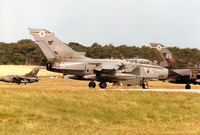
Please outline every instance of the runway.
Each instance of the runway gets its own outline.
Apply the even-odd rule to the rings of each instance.
[[[120,91],[136,91],[151,92],[176,92],[191,93],[200,93],[200,89],[192,89],[188,90],[184,89],[121,89],[115,88],[113,89],[99,89],[101,90],[105,90]]]

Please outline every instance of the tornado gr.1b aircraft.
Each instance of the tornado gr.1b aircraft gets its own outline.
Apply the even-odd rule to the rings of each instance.
[[[173,56],[173,55],[169,50],[168,48],[163,45],[158,43],[150,43],[151,46],[158,57],[160,62],[160,65],[169,69],[169,77],[168,75],[169,82],[174,83],[182,84],[186,84],[185,87],[186,89],[190,89],[191,88],[190,84],[196,84],[200,85],[200,69],[198,68],[193,67],[188,64],[188,63],[181,60]]]
[[[100,88],[107,88],[107,82],[114,83],[119,81],[128,80],[132,80],[139,77],[142,78],[141,85],[144,89],[147,87],[146,79],[163,79],[167,78],[168,74],[168,69],[158,66],[132,63],[125,60],[119,59],[94,59],[85,57],[85,53],[75,51],[56,37],[55,37],[54,33],[47,31],[49,30],[41,29],[29,28],[30,35],[34,37],[36,43],[40,48],[48,60],[48,63],[45,68],[49,71],[62,73],[69,76],[69,78],[79,80],[90,80],[88,86],[91,88],[95,88],[97,84],[93,81],[101,82],[99,84]]]
[[[36,76],[40,69],[38,68],[36,68],[31,71],[31,72],[24,75],[10,75],[0,78],[0,82],[1,81],[12,83],[16,83],[18,84],[25,83],[23,84],[30,83],[38,82],[38,78]]]

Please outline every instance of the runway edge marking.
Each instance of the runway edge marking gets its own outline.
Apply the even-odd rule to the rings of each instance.
[[[120,91],[137,91],[152,92],[178,92],[193,93],[200,93],[200,89],[191,90],[181,89],[119,89],[115,88],[117,89],[99,89],[101,90],[105,90]]]

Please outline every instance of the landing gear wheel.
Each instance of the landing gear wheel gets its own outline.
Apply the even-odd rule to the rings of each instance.
[[[103,89],[105,89],[107,86],[106,82],[100,82],[99,87]]]
[[[141,85],[143,89],[147,89],[148,87],[148,83],[149,82],[145,81],[144,82],[143,81]]]
[[[191,89],[191,88],[190,84],[186,84],[185,87],[185,89]]]
[[[88,86],[90,87],[88,88],[95,88],[96,87],[96,83],[94,81],[90,81],[92,82],[89,82]]]

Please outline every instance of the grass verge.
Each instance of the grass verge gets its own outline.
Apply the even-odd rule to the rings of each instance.
[[[37,135],[42,134],[54,135],[71,134],[128,134],[196,134],[200,133],[200,129],[199,125],[200,121],[200,94],[192,93],[178,93],[156,92],[145,92],[123,91],[104,91],[96,89],[92,90],[87,88],[87,82],[56,78],[51,79],[47,78],[42,78],[42,80],[38,83],[23,85],[11,84],[0,82],[0,134],[14,134],[18,135],[29,134],[33,134]]]

